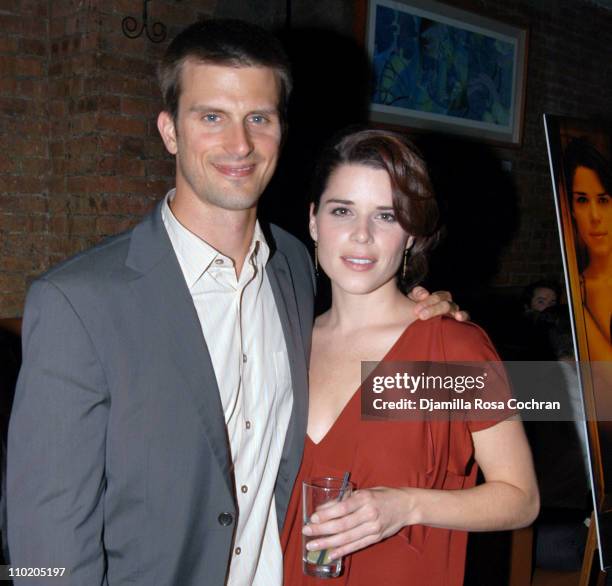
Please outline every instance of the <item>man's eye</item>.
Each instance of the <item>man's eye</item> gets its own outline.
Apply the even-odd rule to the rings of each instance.
[[[212,113],[208,113],[203,116],[202,120],[206,122],[215,122],[219,121],[220,117],[218,114]]]
[[[268,121],[268,120],[265,116],[261,115],[254,115],[250,117],[250,121],[255,124],[262,124]]]

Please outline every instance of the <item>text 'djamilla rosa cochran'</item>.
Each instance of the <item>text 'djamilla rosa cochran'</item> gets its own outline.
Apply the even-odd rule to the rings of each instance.
[[[530,370],[527,377],[524,371],[521,386],[522,394],[513,393],[503,362],[458,363],[422,362],[384,362],[380,363],[362,363],[361,409],[363,418],[375,420],[381,419],[414,420],[424,419],[501,420],[518,413],[531,413],[531,419],[564,419],[564,402],[554,395],[554,389],[549,393],[539,381],[536,370]],[[534,384],[528,384],[531,376]]]

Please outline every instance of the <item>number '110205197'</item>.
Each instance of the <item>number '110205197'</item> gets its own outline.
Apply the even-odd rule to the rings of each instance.
[[[6,566],[6,574],[8,578],[31,577],[60,577],[64,576],[66,568],[62,567],[18,567]]]

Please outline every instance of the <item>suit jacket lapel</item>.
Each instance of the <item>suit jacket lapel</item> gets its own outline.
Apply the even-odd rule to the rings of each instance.
[[[233,470],[224,416],[218,386],[208,348],[203,336],[198,316],[179,264],[162,221],[160,204],[152,215],[134,229],[126,264],[139,273],[131,285],[150,320],[156,320],[161,344],[165,345],[165,354],[168,358],[168,367],[176,370],[177,382],[176,393],[180,392],[180,386],[187,393],[201,419],[208,443],[221,469],[229,490],[233,493]]]
[[[277,499],[278,521],[281,526],[286,509],[292,487],[289,481],[295,477],[301,461],[306,430],[308,402],[307,368],[300,327],[300,314],[297,306],[293,282],[286,257],[280,251],[274,251],[266,268],[281,322],[287,348],[291,373],[293,393],[293,407],[285,441],[279,474],[279,483],[277,487]]]

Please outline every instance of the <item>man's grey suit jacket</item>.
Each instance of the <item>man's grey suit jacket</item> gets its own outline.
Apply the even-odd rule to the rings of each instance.
[[[29,584],[180,586],[224,585],[238,513],[228,441],[216,379],[207,347],[215,343],[214,339],[204,341],[196,311],[162,221],[159,207],[136,228],[56,267],[32,285],[27,299],[24,323],[24,355],[9,432],[8,465],[8,536],[13,566],[66,567],[69,580],[31,580]],[[273,226],[266,235],[272,252],[266,268],[279,312],[289,356],[294,395],[294,403],[275,490],[278,519],[282,526],[292,486],[301,460],[307,415],[307,365],[313,316],[314,282],[310,260],[303,244],[285,232]]]

